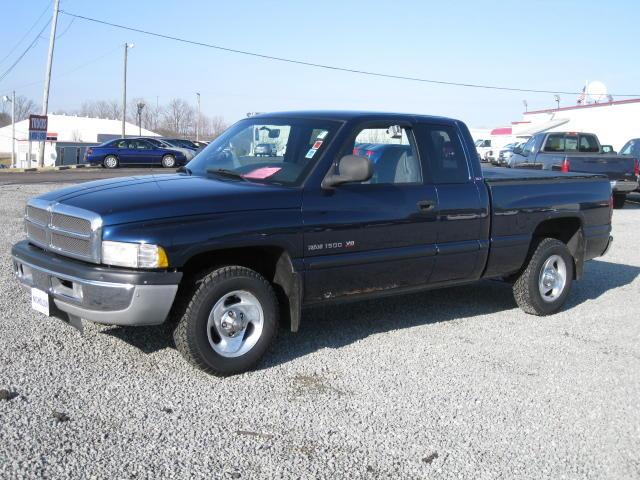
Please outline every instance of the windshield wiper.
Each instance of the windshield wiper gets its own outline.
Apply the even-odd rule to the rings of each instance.
[[[244,181],[248,181],[245,177],[238,173],[232,170],[224,169],[209,168],[205,170],[207,173],[218,174],[216,175],[224,176],[230,178],[239,179]]]
[[[175,171],[178,173],[187,173],[188,175],[192,175],[192,171],[187,167],[185,166],[181,166]]]

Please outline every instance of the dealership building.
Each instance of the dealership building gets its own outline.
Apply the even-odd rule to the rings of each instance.
[[[93,118],[70,115],[64,115],[48,114],[47,140],[45,144],[45,166],[77,163],[81,161],[85,149],[89,146],[98,144],[113,139],[122,137],[122,120]],[[29,153],[29,120],[25,120],[15,123],[15,138],[16,166],[21,167],[36,166],[40,146],[39,142],[31,142],[31,162],[28,161]],[[12,124],[0,129],[0,157],[5,158],[10,157],[12,149]],[[159,136],[158,134],[146,129],[142,129],[131,123],[125,121],[125,131],[127,136]]]
[[[523,118],[513,122],[508,126],[493,129],[489,134],[489,138],[498,145],[503,145],[512,141],[523,140],[537,133],[563,131],[593,133],[597,135],[603,145],[612,145],[615,151],[619,151],[629,139],[640,138],[640,98],[632,99],[578,104],[571,106],[523,112]]]

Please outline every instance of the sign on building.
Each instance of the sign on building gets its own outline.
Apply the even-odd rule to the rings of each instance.
[[[47,137],[48,117],[45,115],[29,115],[29,141],[45,141]]]

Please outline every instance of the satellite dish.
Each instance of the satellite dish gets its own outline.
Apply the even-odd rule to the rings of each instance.
[[[597,81],[591,81],[587,86],[586,90],[586,94],[590,102],[595,103],[605,102],[609,100],[608,91],[606,86],[603,82]]]

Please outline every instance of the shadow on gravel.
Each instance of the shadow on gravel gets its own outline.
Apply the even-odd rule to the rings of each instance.
[[[259,367],[261,369],[284,363],[324,348],[339,348],[373,335],[390,331],[443,322],[454,322],[516,308],[510,285],[502,282],[483,281],[472,285],[435,290],[374,300],[311,308],[304,311],[300,331],[294,334],[282,327],[276,343]],[[612,289],[631,283],[640,273],[640,268],[602,261],[587,262],[584,281],[575,283],[566,308],[570,308],[590,299],[595,299]],[[115,327],[101,332],[122,340],[146,353],[152,353],[169,347],[174,348],[172,337],[172,324],[146,327]]]

